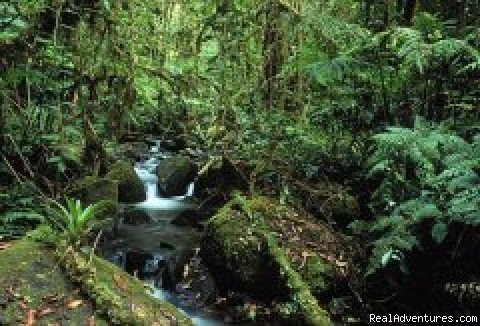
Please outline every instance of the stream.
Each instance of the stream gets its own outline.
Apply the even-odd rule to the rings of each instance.
[[[183,196],[164,198],[159,195],[157,188],[157,179],[155,171],[159,161],[166,157],[160,150],[159,145],[150,147],[148,154],[143,158],[135,163],[135,170],[142,181],[147,195],[146,201],[132,205],[122,205],[119,217],[114,228],[114,239],[107,244],[102,250],[105,258],[142,280],[156,298],[170,302],[190,317],[197,326],[210,326],[225,325],[223,313],[208,308],[215,298],[215,285],[213,280],[198,254],[202,232],[196,228],[186,227],[180,227],[172,224],[172,220],[181,213],[195,208],[193,197],[194,184],[192,182]]]

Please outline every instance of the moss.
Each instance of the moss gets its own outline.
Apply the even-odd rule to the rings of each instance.
[[[118,181],[118,200],[123,203],[132,203],[141,202],[146,200],[146,195],[144,187],[142,181],[140,180],[133,167],[130,163],[123,161],[118,161],[110,167],[109,171],[106,176],[107,179],[114,180]]]
[[[299,272],[304,280],[309,286],[313,294],[318,298],[323,297],[330,289],[331,282],[333,278],[333,269],[331,265],[325,263],[321,258],[314,254],[309,253],[308,257],[306,258],[304,266],[300,268]]]
[[[233,285],[240,289],[263,295],[268,295],[272,298],[293,302],[298,308],[299,317],[308,325],[325,325],[330,323],[327,312],[318,305],[316,298],[312,295],[309,285],[296,270],[288,256],[275,240],[275,235],[270,232],[266,219],[273,218],[275,212],[271,206],[266,204],[272,202],[264,197],[259,197],[248,200],[239,196],[237,196],[208,221],[206,236],[202,248],[204,258],[218,278],[226,282],[229,287]],[[325,281],[323,277],[324,267],[319,259],[315,261],[310,261],[304,271],[308,280],[315,284],[318,289],[325,288]],[[293,316],[286,316],[287,320]]]
[[[317,299],[313,296],[307,283],[305,283],[299,273],[292,268],[288,258],[276,242],[272,234],[265,234],[269,247],[269,252],[278,269],[281,278],[289,290],[289,296],[290,300],[298,305],[300,316],[304,318],[304,322],[309,325],[330,325],[331,323],[328,313],[318,305]]]
[[[63,244],[58,244],[57,251],[37,241],[48,233],[45,227],[41,227],[15,243],[8,249],[0,251],[0,325],[24,324],[29,309],[43,310],[45,308],[52,308],[54,312],[36,320],[36,325],[58,324],[62,320],[70,325],[85,325],[91,316],[95,316],[95,325],[151,325],[155,322],[160,325],[193,325],[190,320],[171,304],[159,301],[148,294],[141,282],[101,258],[94,256],[90,264],[88,253],[79,253],[65,248]],[[74,309],[68,309],[68,304],[74,300],[82,300],[82,304]],[[1,296],[12,292],[11,298]],[[51,304],[51,298],[60,298]]]
[[[70,196],[81,200],[83,204],[88,205],[102,201],[106,202],[102,211],[102,216],[105,218],[111,218],[115,216],[118,211],[118,183],[117,181],[104,178],[99,178],[92,176],[88,176],[77,181],[69,193]]]
[[[65,276],[56,261],[52,249],[32,239],[31,235],[13,243],[10,248],[0,251],[0,303],[0,325],[16,325],[25,323],[28,310],[42,310],[48,308],[52,309],[52,313],[48,314],[43,317],[37,317],[36,325],[57,324],[61,321],[76,325],[84,325],[91,316],[95,316],[95,325],[108,325],[107,321],[96,313],[93,306],[78,292],[78,288]],[[82,300],[83,304],[74,309],[67,309],[68,303],[74,300]]]
[[[107,316],[112,323],[120,325],[152,325],[156,323],[160,325],[193,325],[190,319],[172,305],[155,299],[148,294],[140,281],[127,274],[114,265],[94,255],[90,264],[88,254],[76,252],[68,248],[62,247],[59,256],[70,276],[80,284],[83,290],[93,301],[100,312]]]
[[[186,193],[189,183],[193,181],[197,173],[197,166],[187,157],[178,155],[176,156],[163,159],[159,164],[157,168],[158,186],[159,192],[168,197],[183,195]]]
[[[247,217],[232,209],[232,202],[230,204],[222,208],[217,215],[210,220],[202,249],[204,256],[210,264],[221,274],[226,270],[228,274],[232,276],[232,280],[224,275],[218,275],[217,279],[220,279],[220,283],[224,282],[226,287],[237,287],[241,290],[247,289],[260,295],[267,295],[273,293],[267,286],[259,287],[260,283],[270,284],[270,272],[268,268],[268,258],[266,254],[266,243],[256,230],[250,225]]]

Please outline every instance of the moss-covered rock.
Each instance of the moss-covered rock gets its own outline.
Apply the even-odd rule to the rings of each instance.
[[[90,261],[88,252],[83,253],[75,252],[66,248],[61,248],[59,257],[64,264],[65,268],[69,275],[81,285],[82,289],[93,301],[98,311],[107,316],[111,323],[117,325],[185,325],[194,325],[190,319],[171,304],[157,300],[147,293],[143,283],[112,264],[96,256],[92,256]]]
[[[273,270],[268,262],[269,258],[266,249],[266,243],[260,235],[261,233],[250,222],[247,216],[240,211],[233,208],[234,203],[230,202],[225,206],[208,222],[205,236],[202,242],[202,258],[207,262],[219,284],[222,287],[251,292],[262,297],[279,296],[279,292],[271,277]]]
[[[204,198],[209,197],[214,190],[228,195],[235,190],[243,191],[248,190],[248,185],[246,177],[242,173],[240,169],[230,160],[225,157],[212,157],[200,171],[195,184],[195,194],[197,197]]]
[[[157,167],[158,186],[159,192],[163,195],[168,197],[184,195],[186,193],[188,186],[194,179],[198,171],[197,166],[187,157],[179,155],[163,159]]]
[[[69,192],[69,196],[79,199],[83,204],[88,205],[103,201],[107,202],[103,207],[102,212],[102,216],[108,218],[114,217],[118,210],[118,182],[107,178],[100,178],[92,176],[88,176],[77,181]]]
[[[92,302],[80,294],[77,285],[71,282],[58,265],[52,248],[36,241],[29,236],[12,243],[8,249],[0,251],[0,325],[21,325],[25,324],[28,311],[33,310],[38,311],[35,315],[35,325],[52,325],[57,324],[86,325],[88,320],[94,320],[96,326],[109,325],[108,320],[97,313]],[[80,303],[74,308],[67,308],[73,302]],[[48,313],[41,314],[42,311]]]
[[[15,325],[24,324],[29,310],[36,310],[38,314],[35,319],[35,325],[41,325],[65,323],[72,325],[87,325],[94,317],[95,325],[189,325],[193,325],[190,319],[171,304],[156,299],[148,294],[142,282],[123,271],[114,265],[96,256],[87,248],[80,253],[60,242],[50,241],[48,246],[38,241],[51,237],[52,233],[48,226],[42,226],[14,244],[9,248],[0,252],[0,325]],[[50,312],[42,316],[41,312],[48,308]]]
[[[209,266],[220,286],[232,288],[242,291],[246,291],[261,298],[292,302],[298,305],[299,318],[303,319],[307,325],[324,325],[329,323],[328,315],[318,304],[315,298],[312,294],[312,290],[321,292],[327,288],[325,275],[330,270],[321,263],[321,259],[317,257],[309,263],[308,267],[294,263],[288,248],[277,241],[268,220],[276,220],[276,224],[283,222],[274,214],[266,214],[271,208],[267,205],[272,202],[263,198],[249,200],[238,196],[225,206],[213,217],[209,220],[205,237],[202,243],[202,257]],[[309,255],[315,256],[310,251]]]
[[[118,198],[119,202],[126,203],[134,203],[141,202],[146,200],[146,193],[142,182],[136,173],[133,167],[130,163],[123,161],[118,161],[111,166],[106,176],[107,179],[114,180],[118,181]]]

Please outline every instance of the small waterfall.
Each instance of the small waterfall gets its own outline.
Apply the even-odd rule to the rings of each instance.
[[[195,183],[193,182],[189,184],[186,195],[184,196],[189,197],[193,197],[194,193],[195,185]]]
[[[121,218],[118,225],[119,230],[117,235],[121,240],[121,246],[112,245],[113,253],[108,254],[108,260],[127,270],[127,253],[133,250],[151,255],[142,269],[142,277],[145,284],[151,288],[153,296],[171,303],[190,317],[196,326],[224,326],[222,318],[200,305],[195,306],[185,305],[185,297],[197,294],[187,289],[182,293],[162,288],[158,283],[157,276],[159,262],[178,256],[182,250],[190,248],[195,249],[191,264],[195,266],[201,262],[198,253],[199,231],[192,228],[182,228],[171,223],[172,219],[181,212],[196,207],[189,199],[193,197],[195,186],[193,182],[189,184],[184,195],[170,198],[163,198],[159,190],[156,169],[161,159],[165,158],[158,144],[149,149],[148,156],[135,164],[134,168],[145,188],[146,200],[140,203],[123,207],[124,210],[136,209],[146,212],[151,218],[151,222],[141,225],[123,225]],[[167,247],[160,245],[166,243]]]
[[[147,198],[146,200],[148,201],[153,199],[158,198],[158,188],[156,183],[147,183],[146,186],[146,190]]]
[[[144,209],[165,210],[170,210],[190,208],[192,206],[183,200],[193,197],[194,187],[194,182],[190,183],[186,192],[185,195],[168,198],[164,198],[159,196],[157,187],[158,179],[155,173],[159,160],[164,157],[160,154],[157,146],[155,146],[149,151],[153,155],[145,161],[137,162],[135,165],[135,171],[144,184],[147,197],[144,202],[137,204],[137,207]]]

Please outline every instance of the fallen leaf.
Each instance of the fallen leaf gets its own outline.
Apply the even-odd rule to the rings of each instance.
[[[23,301],[19,301],[21,302],[18,302],[19,307],[23,310],[26,310],[28,308],[25,302]]]
[[[118,288],[120,288],[122,290],[127,290],[127,284],[125,279],[120,276],[116,274],[114,274],[113,277],[113,279]]]
[[[43,301],[50,303],[58,302],[64,298],[64,295],[56,293],[52,293],[54,294],[48,294],[43,297],[42,300]]]
[[[67,306],[69,309],[73,309],[77,308],[81,305],[83,304],[83,300],[74,300],[70,302],[67,305]]]
[[[1,242],[0,243],[0,250],[3,250],[9,248],[11,245],[11,243]]]
[[[35,322],[35,318],[36,310],[34,310],[30,309],[27,314],[27,320],[25,324],[25,326],[34,326]]]
[[[49,308],[46,308],[40,311],[37,315],[38,317],[42,317],[53,313],[54,311],[53,309],[48,307]]]

